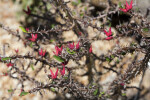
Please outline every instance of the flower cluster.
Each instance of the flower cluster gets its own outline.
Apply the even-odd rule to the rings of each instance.
[[[37,38],[37,34],[32,34],[31,36],[33,37],[29,39],[30,41],[35,42]]]
[[[56,71],[55,73],[55,75],[51,69],[50,68],[51,75],[49,76],[53,79],[56,79],[58,75],[58,67]],[[60,72],[63,77],[65,74],[65,65],[63,65],[63,70],[60,69]]]
[[[110,26],[109,31],[108,33],[105,29],[104,31],[107,37],[106,40],[110,40],[114,37],[112,37],[111,27]]]
[[[133,0],[131,0],[130,5],[126,2],[128,1],[126,1],[125,9],[121,8],[120,9],[121,11],[126,12],[127,12],[132,9]]]

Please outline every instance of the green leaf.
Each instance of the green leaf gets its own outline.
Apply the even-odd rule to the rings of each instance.
[[[55,26],[55,24],[53,24],[52,23],[51,28],[54,28]]]
[[[109,27],[111,27],[111,22],[109,22]]]
[[[4,57],[6,58],[1,58],[2,61],[10,60],[12,58],[8,57]]]
[[[20,95],[20,96],[24,96],[28,94],[29,92],[22,91]]]
[[[72,50],[71,50],[68,48],[66,48],[68,53],[71,54],[75,54],[76,52]]]
[[[148,32],[150,30],[147,28],[143,28],[144,33],[145,32]]]
[[[110,62],[111,60],[107,57],[106,56],[106,61]]]
[[[114,59],[116,57],[113,55],[111,55],[111,58]]]
[[[13,89],[8,89],[8,92],[13,92]]]
[[[83,17],[85,15],[82,13],[81,12],[80,17]]]
[[[58,61],[60,62],[64,62],[64,59],[58,56],[54,55],[53,57]]]
[[[72,5],[76,6],[80,4],[81,2],[81,0],[78,0],[78,2],[74,2],[73,0]]]
[[[121,2],[119,2],[119,8],[123,8]]]
[[[67,77],[62,77],[67,80],[69,78]]]
[[[102,95],[106,93],[104,92],[99,93],[102,94]]]
[[[51,91],[53,92],[57,91],[55,89],[51,87]]]
[[[122,96],[126,96],[126,93],[122,93]]]
[[[118,58],[116,62],[118,65],[120,61],[119,60]]]
[[[98,91],[98,87],[94,92],[93,95],[97,95]]]
[[[34,72],[34,68],[32,63],[30,66]]]
[[[103,94],[99,94],[99,97],[103,96],[101,95]]]
[[[54,42],[54,39],[52,39],[51,38],[50,43]]]
[[[93,88],[91,87],[93,86],[89,86],[89,89]]]
[[[76,2],[72,2],[72,5],[77,6],[79,4]]]
[[[26,31],[26,29],[24,27],[20,26],[19,27],[24,33],[28,33],[28,31]]]
[[[30,45],[30,47],[33,47],[33,42],[31,42]]]

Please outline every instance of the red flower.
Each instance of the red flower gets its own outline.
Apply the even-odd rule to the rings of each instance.
[[[79,49],[80,45],[79,46],[80,40],[76,45],[76,49]]]
[[[31,11],[29,7],[28,5],[27,10],[23,9],[24,12],[28,15],[32,14],[31,13]]]
[[[91,44],[89,51],[91,54],[92,52],[92,46]]]
[[[120,9],[121,11],[126,12],[130,10],[131,9],[132,9],[133,0],[131,0],[130,4],[129,6],[126,0],[126,2],[125,9],[121,8]]]
[[[57,56],[61,54],[63,47],[62,45],[60,49],[58,46],[55,46],[55,48],[56,52],[53,51],[53,53]]]
[[[15,49],[15,52],[18,53],[20,51],[17,49]]]
[[[60,69],[60,72],[63,77],[65,73],[65,65],[63,65],[63,70]]]
[[[15,64],[9,63],[8,62],[7,67],[13,66]]]
[[[74,42],[71,44],[70,42],[68,46],[71,50],[74,49]]]
[[[58,67],[55,73],[55,76],[52,70],[50,68],[51,75],[50,75],[52,79],[56,79],[58,74]]]
[[[111,28],[110,26],[109,31],[108,33],[105,29],[104,31],[107,37],[106,40],[109,40],[113,38],[112,35]]]
[[[46,50],[43,52],[42,47],[40,51],[39,49],[39,55],[41,56],[45,56]]]
[[[75,47],[74,43],[74,41],[72,44],[70,42],[68,46],[72,51]],[[80,41],[78,41],[78,43],[76,45],[76,50],[79,49],[80,45],[79,46]]]
[[[30,41],[35,42],[37,38],[37,34],[33,35],[35,34],[30,35],[33,37],[28,40],[32,40]]]

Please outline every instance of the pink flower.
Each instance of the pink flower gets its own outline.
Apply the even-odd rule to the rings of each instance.
[[[72,44],[70,42],[68,46],[72,51],[75,47],[74,43],[74,41]],[[78,43],[76,45],[76,50],[79,49],[80,45],[79,46],[80,41],[78,41]]]
[[[92,46],[91,44],[89,51],[89,53],[92,53]]]
[[[132,9],[133,0],[131,0],[130,4],[129,6],[126,0],[126,2],[125,9],[121,8],[120,9],[121,11],[126,12],[127,12],[131,9]]]
[[[68,46],[71,50],[74,49],[74,42],[71,44],[70,42]]]
[[[18,53],[20,51],[17,49],[15,49],[15,52]]]
[[[50,75],[52,79],[56,79],[58,74],[58,67],[55,73],[55,76],[52,70],[50,68],[51,75]]]
[[[79,46],[80,41],[78,41],[78,43],[76,45],[76,50],[79,49],[80,45]]]
[[[111,28],[110,26],[109,31],[108,33],[105,29],[104,31],[107,37],[106,40],[109,40],[113,38],[112,35]]]
[[[15,64],[9,63],[8,62],[7,67],[13,66]]]
[[[63,70],[60,69],[60,72],[63,77],[65,73],[65,65],[63,65]]]
[[[24,12],[28,15],[32,14],[31,13],[31,11],[29,7],[28,5],[27,10],[23,9]]]
[[[37,38],[37,34],[33,35],[35,34],[30,35],[33,37],[28,40],[32,40],[30,41],[35,42]]]
[[[39,49],[39,55],[41,56],[45,56],[46,50],[43,52],[42,47],[40,51]]]
[[[60,49],[58,46],[55,46],[55,48],[56,52],[53,51],[53,53],[57,56],[61,54],[63,47],[62,45]]]

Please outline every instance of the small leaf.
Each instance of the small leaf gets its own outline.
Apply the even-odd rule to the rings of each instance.
[[[110,62],[110,60],[107,56],[106,59],[106,61]]]
[[[116,57],[113,55],[111,55],[111,58],[114,59]]]
[[[83,17],[85,15],[82,13],[81,12],[80,17]]]
[[[67,52],[70,54],[75,54],[76,52],[72,50],[71,51],[68,47],[67,49]]]
[[[148,32],[150,30],[147,28],[143,28],[144,33],[145,32]]]
[[[103,96],[101,95],[103,94],[99,94],[99,97]]]
[[[126,93],[122,93],[122,96],[126,96]]]
[[[28,94],[29,92],[22,91],[20,95],[20,96],[24,96]]]
[[[93,88],[91,87],[93,86],[89,86],[89,89]]]
[[[109,22],[109,27],[111,27],[111,22]]]
[[[98,91],[98,87],[94,92],[93,95],[97,95]]]
[[[30,47],[33,47],[33,42],[31,42],[30,45]]]
[[[24,27],[20,26],[19,27],[24,33],[28,33],[28,32]]]
[[[12,58],[8,57],[4,57],[6,58],[1,58],[2,61],[10,60]]]
[[[102,94],[102,95],[106,93],[104,92],[99,93]]]
[[[30,66],[34,72],[34,68],[32,63]]]
[[[123,8],[121,2],[119,2],[119,8]]]
[[[53,92],[57,91],[55,89],[51,87],[51,91]]]
[[[58,61],[60,62],[64,62],[64,59],[58,56],[54,55],[53,57]]]
[[[8,92],[13,92],[13,89],[8,89]]]
[[[54,28],[55,26],[55,24],[53,24],[52,23],[51,28]]]
[[[67,77],[62,77],[67,80],[69,78]]]
[[[79,4],[76,2],[72,2],[72,5],[77,6]]]
[[[118,65],[120,61],[119,60],[118,58],[116,62]]]

